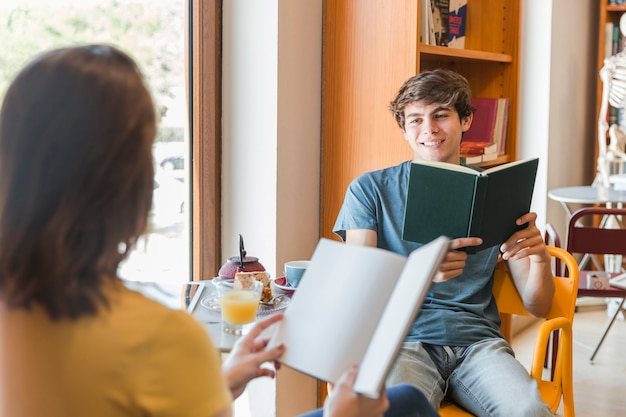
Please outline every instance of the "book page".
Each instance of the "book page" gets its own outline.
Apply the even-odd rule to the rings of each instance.
[[[490,173],[499,171],[513,167],[520,164],[525,163],[531,160],[531,159],[523,159],[525,160],[520,160],[500,165],[482,171],[483,175],[489,175]],[[532,159],[536,159],[537,158],[532,158]]]
[[[449,240],[443,236],[425,245],[411,253],[392,293],[362,362],[354,386],[356,392],[372,397],[377,397],[399,351],[402,342],[406,336],[415,316],[416,316],[433,279],[448,250]]]
[[[361,362],[406,260],[403,256],[377,248],[349,245],[327,239],[321,239],[312,257],[311,262],[294,294],[291,302],[285,312],[285,316],[270,340],[268,348],[283,343],[287,349],[279,361],[290,367],[322,380],[335,382],[346,369]]]
[[[465,166],[459,164],[455,164],[437,161],[419,160],[417,159],[412,161],[412,163],[417,164],[426,165],[454,171],[462,172],[474,175],[481,175],[481,171]]]

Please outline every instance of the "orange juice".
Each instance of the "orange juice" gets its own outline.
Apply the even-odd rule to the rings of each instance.
[[[259,294],[254,291],[240,291],[234,290],[222,295],[220,299],[220,305],[222,312],[224,321],[231,324],[245,324],[253,322],[255,319],[259,301]]]

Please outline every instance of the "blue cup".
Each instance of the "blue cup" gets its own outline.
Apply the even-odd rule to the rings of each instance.
[[[306,270],[308,266],[310,261],[306,260],[299,260],[295,261],[289,261],[284,264],[284,271],[286,279],[292,287],[297,288],[303,275]]]

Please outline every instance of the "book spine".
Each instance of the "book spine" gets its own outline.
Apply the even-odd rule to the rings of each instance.
[[[433,14],[433,18],[436,46],[448,46],[449,34],[449,0],[431,0]]]
[[[486,192],[487,190],[488,176],[476,176],[475,182],[473,208],[471,212],[468,232],[467,236],[472,237],[480,237],[483,220],[484,206]],[[467,253],[472,254],[476,252],[476,247],[467,247],[466,249]]]
[[[452,48],[464,49],[465,45],[467,12],[467,0],[450,0],[448,20],[448,46]]]
[[[510,98],[500,98],[500,104],[502,107],[502,113],[501,128],[499,134],[497,138],[498,150],[498,154],[502,155],[506,154],[506,145],[508,122],[509,108]]]

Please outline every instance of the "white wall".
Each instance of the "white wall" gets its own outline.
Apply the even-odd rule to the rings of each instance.
[[[547,194],[550,189],[559,187],[591,184],[595,167],[594,155],[596,120],[597,47],[598,0],[524,0],[522,4],[522,23],[520,89],[521,93],[518,156],[522,158],[540,156],[540,163],[532,209],[538,213],[538,225],[543,229],[546,222],[553,223],[563,239],[565,235],[566,214],[560,204],[548,199]]]
[[[222,249],[225,257],[237,255],[238,251],[238,234],[242,233],[248,255],[257,256],[272,276],[282,275],[284,261],[310,258],[319,238],[321,89],[322,0],[230,0],[224,2],[223,87],[223,188]],[[278,417],[295,415],[313,409],[316,402],[316,380],[283,368],[277,380]]]

